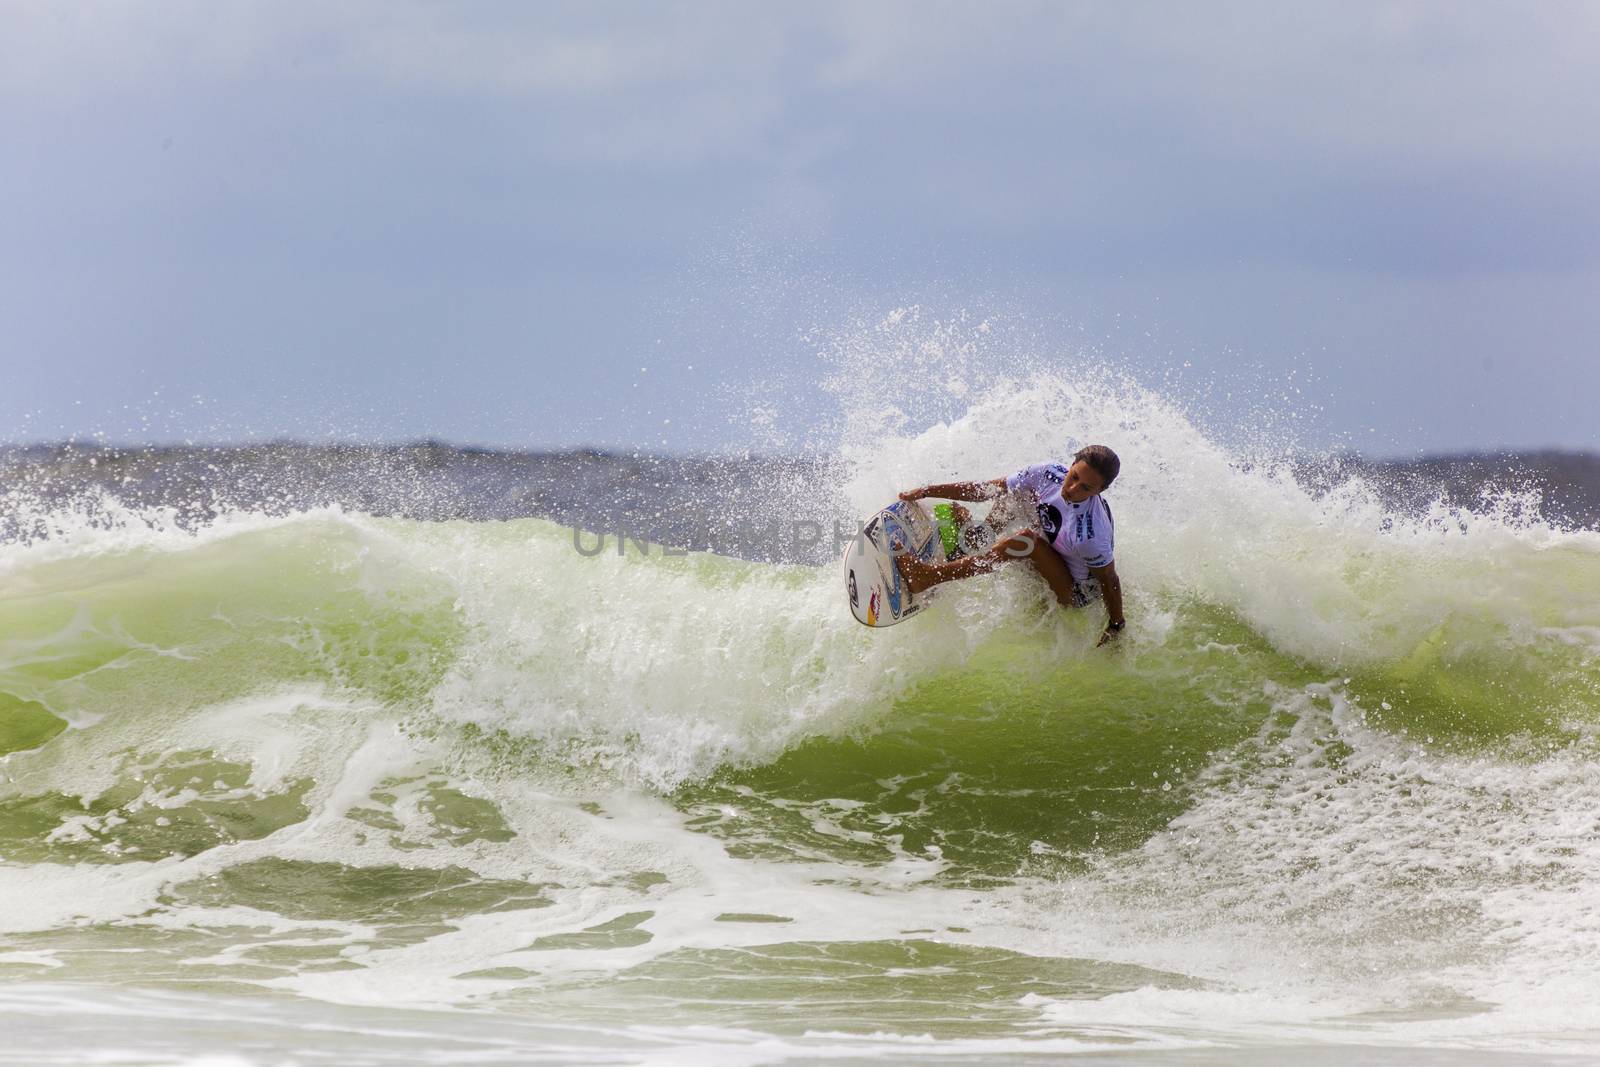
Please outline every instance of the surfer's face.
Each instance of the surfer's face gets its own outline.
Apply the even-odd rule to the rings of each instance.
[[[1081,503],[1104,489],[1103,479],[1085,460],[1079,460],[1070,467],[1063,484],[1062,496],[1071,503]]]

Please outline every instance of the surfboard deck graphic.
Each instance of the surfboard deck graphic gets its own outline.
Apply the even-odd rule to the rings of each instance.
[[[893,625],[917,613],[924,605],[915,600],[893,562],[896,555],[908,552],[923,560],[933,560],[941,543],[933,520],[918,502],[897,501],[873,516],[846,548],[843,558],[847,598],[853,616],[864,625],[878,627]]]

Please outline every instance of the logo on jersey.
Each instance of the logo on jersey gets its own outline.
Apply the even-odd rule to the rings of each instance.
[[[1050,464],[1043,473],[1043,476],[1046,481],[1053,484],[1062,484],[1068,471],[1067,467],[1057,464]]]
[[[1053,542],[1061,528],[1062,518],[1060,511],[1053,505],[1047,504],[1040,504],[1037,509],[1041,528],[1048,540]]]

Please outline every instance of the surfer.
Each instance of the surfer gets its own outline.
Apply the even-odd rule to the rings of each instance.
[[[899,494],[904,501],[932,498],[974,502],[997,501],[984,523],[997,532],[1015,517],[1018,505],[1033,504],[1037,518],[1032,528],[995,543],[992,547],[938,563],[923,562],[906,553],[896,557],[901,575],[914,595],[936,585],[989,572],[1005,562],[1023,559],[1030,561],[1063,605],[1077,607],[1104,596],[1109,620],[1098,644],[1110,642],[1125,626],[1121,586],[1113,562],[1114,519],[1101,496],[1119,474],[1120,460],[1108,446],[1092,445],[1077,451],[1070,465],[1050,463],[1032,465],[1009,476],[985,481],[933,484]],[[965,508],[957,512],[958,521],[966,521]]]

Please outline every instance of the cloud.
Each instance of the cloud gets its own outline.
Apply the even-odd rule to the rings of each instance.
[[[641,154],[660,150],[621,105],[642,104],[679,134],[708,154],[727,153],[811,107],[905,106],[909,94],[931,107],[1037,115],[1096,108],[1142,131],[1188,141],[1194,151],[1245,157],[1280,156],[1288,148],[1318,156],[1382,158],[1404,165],[1419,159],[1593,161],[1600,150],[1587,132],[1600,126],[1600,5],[1416,2],[1305,6],[1238,0],[1202,5],[1015,2],[982,5],[891,0],[783,5],[736,3],[401,3],[355,0],[337,4],[180,0],[60,5],[11,1],[0,8],[0,87],[31,99],[209,84],[277,74],[290,67],[330,80],[403,94],[454,93],[523,101],[529,107],[595,108],[596,140],[614,131]]]
[[[617,183],[629,185],[629,221],[708,206],[807,203],[805,232],[844,228],[893,241],[977,234],[1024,242],[1014,250],[1047,260],[1082,242],[1101,242],[1134,257],[1298,259],[1427,270],[1505,262],[1569,264],[1597,254],[1600,213],[1591,195],[1600,170],[1600,5],[1412,2],[1305,6],[1238,0],[1203,5],[822,0],[805,6],[723,2],[431,4],[352,0],[336,4],[200,0],[53,5],[0,1],[0,92],[49,139],[88,138],[104,112],[178,131],[233,123],[244,132],[211,136],[256,153],[246,135],[310,144],[289,171],[338,182],[337,160],[365,186],[384,168],[397,203],[477,169],[494,188],[558,196],[577,219],[616,214]],[[228,180],[250,189],[268,176],[242,173]]]

